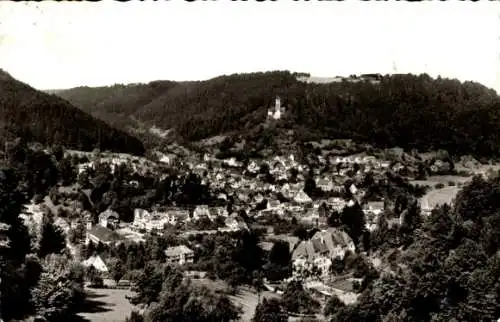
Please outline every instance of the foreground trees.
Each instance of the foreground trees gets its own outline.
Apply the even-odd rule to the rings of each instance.
[[[237,320],[241,312],[226,296],[216,294],[209,290],[205,287],[192,284],[189,279],[184,279],[182,273],[176,269],[172,267],[149,263],[137,280],[137,287],[138,295],[131,301],[134,303],[143,303],[149,305],[143,317],[143,321],[147,322],[160,321],[172,322],[183,321],[226,322]],[[141,319],[135,312],[128,320],[138,321]]]
[[[398,259],[398,270],[390,274],[386,273],[362,294],[357,304],[338,309],[333,316],[332,321],[446,321],[455,319],[461,321],[494,321],[500,316],[500,259],[499,254],[500,236],[497,223],[500,219],[500,209],[498,202],[500,198],[500,177],[487,182],[480,178],[475,179],[458,194],[454,208],[443,206],[434,210],[428,219],[423,222],[422,227],[413,231],[412,242]]]

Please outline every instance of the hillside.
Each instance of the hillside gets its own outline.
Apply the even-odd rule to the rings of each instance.
[[[155,126],[164,130],[174,129],[184,138],[194,141],[229,132],[244,135],[262,132],[259,126],[265,122],[267,108],[274,104],[274,97],[279,94],[288,111],[278,127],[287,130],[294,129],[298,141],[324,138],[351,139],[384,148],[398,146],[408,150],[415,149],[422,151],[445,149],[454,155],[465,154],[487,156],[500,155],[500,99],[496,92],[477,83],[440,78],[434,79],[426,75],[387,75],[377,84],[362,80],[325,83],[309,83],[299,81],[295,73],[275,71],[263,73],[225,75],[205,81],[179,83],[167,81],[158,81],[147,84],[118,85],[107,87],[93,88],[83,87],[60,91],[57,94],[98,118],[128,129],[139,121],[147,126]]]
[[[49,145],[59,143],[69,148],[90,151],[97,147],[103,150],[136,154],[144,154],[144,147],[139,140],[119,130],[114,129],[104,122],[89,115],[57,96],[41,92],[13,78],[7,73],[0,69],[0,130],[2,137],[9,136],[19,136],[29,141],[34,141]]]

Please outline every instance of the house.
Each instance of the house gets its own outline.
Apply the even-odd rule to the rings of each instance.
[[[179,222],[185,222],[189,217],[189,210],[181,208],[170,208],[166,210],[168,214],[170,224],[174,225]]]
[[[10,225],[0,222],[0,247],[7,248],[5,247],[9,247],[10,243],[10,241],[7,235],[8,230],[10,229]]]
[[[262,241],[258,243],[258,246],[262,249],[265,254],[269,254],[274,245],[274,243],[265,241]]]
[[[302,214],[300,218],[301,222],[311,223],[317,225],[319,222],[319,213],[316,208],[315,210],[313,207],[313,209],[309,209],[309,210]]]
[[[225,219],[225,223],[227,228],[231,231],[246,230],[248,230],[248,227],[242,218],[236,215],[232,215],[232,216]]]
[[[278,161],[275,161],[272,167],[271,173],[276,173],[285,174],[286,176],[285,170],[286,172],[286,167],[285,163],[281,160],[276,160]]]
[[[280,208],[281,204],[279,200],[268,200],[267,207],[267,209],[276,209]]]
[[[319,231],[309,240],[301,242],[295,249],[292,255],[293,266],[295,271],[300,272],[304,270],[309,270],[314,267],[318,268],[322,275],[325,276],[329,274],[329,269],[331,265],[331,260],[338,257],[342,259],[348,251],[353,252],[355,251],[355,245],[351,238],[343,231],[333,228],[326,229],[328,230]]]
[[[378,215],[384,211],[384,201],[372,201],[367,203],[366,203],[363,208],[363,210],[365,214],[369,214]]]
[[[107,228],[111,227],[112,228],[116,228],[119,222],[119,217],[118,213],[109,209],[99,215],[99,224],[103,227]]]
[[[257,204],[263,202],[264,200],[264,196],[260,193],[256,194],[253,198],[253,202]]]
[[[382,75],[377,73],[378,74],[364,74],[360,75],[360,78],[361,80],[371,82],[372,84],[376,84],[380,83],[383,78],[383,76]]]
[[[328,191],[332,191],[334,186],[332,181],[326,178],[321,178],[316,180],[316,186],[322,190],[326,192]]]
[[[84,267],[88,267],[92,266],[93,267],[98,271],[104,273],[110,272],[109,271],[107,266],[104,262],[100,256],[96,255],[97,256],[93,256],[82,262],[82,264]]]
[[[294,196],[303,188],[303,184],[293,184],[285,183],[280,190],[281,194],[286,198],[289,199],[293,199]]]
[[[207,205],[200,205],[195,208],[192,219],[194,220],[198,220],[204,217],[210,219],[210,220],[214,220],[215,219]]]
[[[169,247],[165,250],[165,252],[166,260],[167,264],[176,265],[174,264],[181,265],[182,265],[186,263],[193,263],[194,259],[194,253],[191,249],[184,245],[179,245],[181,246]]]
[[[345,206],[347,203],[344,199],[337,197],[332,197],[327,200],[327,205],[331,206],[334,210],[338,212],[342,211]]]
[[[259,166],[255,161],[252,161],[248,164],[247,169],[250,173],[254,173],[254,174],[259,172],[260,167]]]
[[[134,209],[134,221],[132,226],[137,229],[143,229],[149,232],[153,230],[163,230],[166,224],[170,224],[175,225],[176,223],[176,218],[172,218],[167,212],[154,211],[151,213],[145,210],[141,209]]]
[[[227,227],[232,230],[239,230],[239,226],[238,222],[235,218],[231,217],[229,217],[225,219],[225,223],[226,227]]]
[[[302,189],[294,196],[293,200],[298,203],[311,203],[312,201],[312,200]]]
[[[225,164],[231,167],[238,167],[242,165],[241,163],[236,160],[236,158],[232,157],[233,158],[225,159],[224,162]]]

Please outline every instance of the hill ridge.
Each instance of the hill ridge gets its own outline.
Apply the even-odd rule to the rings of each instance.
[[[35,141],[45,144],[54,144],[59,143],[71,148],[83,150],[92,150],[97,147],[116,152],[127,152],[135,154],[144,154],[144,145],[136,138],[110,126],[102,120],[95,118],[72,105],[69,101],[59,96],[39,91],[27,84],[17,80],[2,70],[0,74],[0,132],[8,136],[19,136],[29,141]]]

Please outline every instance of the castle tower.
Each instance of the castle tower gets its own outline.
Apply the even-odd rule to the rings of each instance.
[[[279,96],[277,96],[275,102],[275,107],[274,118],[276,119],[280,119],[281,115],[281,101]]]

